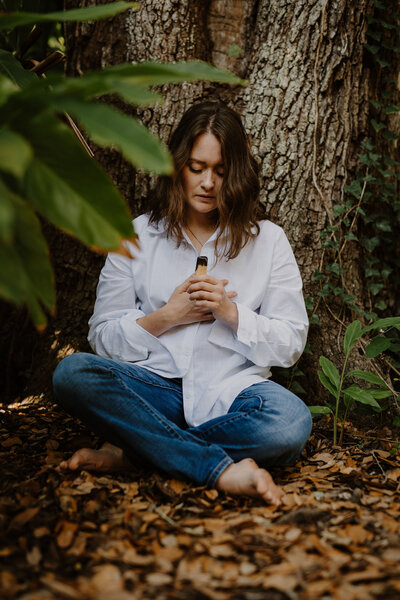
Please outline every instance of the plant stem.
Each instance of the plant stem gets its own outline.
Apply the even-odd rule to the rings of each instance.
[[[334,420],[333,442],[335,446],[337,442],[337,425],[339,408],[340,398],[342,391],[343,382],[344,378],[345,371],[348,358],[348,353],[345,358],[341,375],[340,383],[337,394],[336,399],[336,405],[334,419]]]

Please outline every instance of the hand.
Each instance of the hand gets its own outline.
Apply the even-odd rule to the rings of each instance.
[[[228,283],[227,279],[219,280],[207,275],[198,275],[194,274],[189,280],[190,284],[186,290],[189,296],[190,301],[197,307],[204,309],[211,313],[215,319],[222,321],[229,325],[236,332],[238,325],[238,314],[236,304],[230,300],[238,295],[235,291],[226,292],[225,287]]]
[[[170,298],[164,308],[164,312],[167,312],[170,316],[171,322],[170,327],[198,322],[209,321],[213,321],[214,319],[213,315],[209,308],[193,302],[187,292],[192,282],[192,276],[186,280],[174,290]]]

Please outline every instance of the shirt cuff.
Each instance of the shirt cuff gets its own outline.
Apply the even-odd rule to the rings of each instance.
[[[219,321],[214,322],[208,338],[209,341],[219,346],[229,348],[242,354],[245,348],[250,349],[252,343],[257,342],[257,322],[256,324],[257,315],[250,309],[240,304],[236,303],[238,311],[238,327],[236,333],[227,325]]]
[[[149,351],[153,351],[159,349],[160,345],[160,342],[158,338],[154,336],[138,324],[136,319],[134,320],[128,315],[121,318],[120,324],[125,334],[126,339],[129,340],[131,345],[135,347],[140,346],[144,347]],[[140,318],[145,315],[140,315],[136,318]]]

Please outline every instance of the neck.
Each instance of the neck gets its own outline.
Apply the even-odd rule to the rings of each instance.
[[[218,222],[216,211],[202,215],[192,215],[189,213],[185,215],[184,226],[189,228],[195,231],[212,232],[217,228]]]

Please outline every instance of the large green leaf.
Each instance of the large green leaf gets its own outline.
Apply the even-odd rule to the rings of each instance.
[[[336,391],[339,389],[340,383],[340,376],[338,371],[335,365],[330,360],[323,356],[320,356],[319,363],[325,375],[329,380],[333,386]]]
[[[107,147],[112,146],[121,151],[124,157],[137,167],[150,171],[169,175],[173,169],[173,161],[166,147],[137,120],[122,113],[103,103],[88,103],[64,99],[57,104],[60,108],[78,120],[91,139],[99,145]]]
[[[2,105],[8,100],[9,96],[16,93],[19,89],[17,85],[11,81],[10,77],[5,76],[0,73],[0,110],[2,110]]]
[[[357,377],[363,380],[376,385],[387,388],[387,385],[383,379],[378,376],[366,371],[358,370],[353,370],[349,372],[348,372],[345,377],[348,377],[352,376]]]
[[[354,346],[355,342],[361,337],[362,333],[362,328],[361,323],[358,319],[349,325],[346,330],[344,338],[344,349],[347,357],[350,352]]]
[[[30,207],[20,198],[15,194],[9,192],[13,197],[13,204],[15,212],[14,237],[11,243],[0,242],[0,260],[2,267],[0,271],[0,295],[6,299],[18,304],[26,303],[36,326],[41,327],[45,325],[46,318],[40,305],[41,303],[49,309],[54,308],[55,302],[54,281],[47,246],[42,234],[38,219]]]
[[[400,317],[389,317],[385,318],[379,319],[372,324],[364,328],[362,332],[363,334],[372,330],[385,329],[390,327],[394,327],[400,330]]]
[[[37,78],[36,75],[24,69],[19,61],[15,58],[11,52],[0,49],[0,73],[8,78],[19,87],[23,88]]]
[[[107,4],[92,7],[88,7],[48,13],[39,13],[19,12],[4,14],[0,17],[0,30],[9,30],[14,28],[14,27],[45,22],[93,21],[113,16],[128,9],[137,9],[141,6],[135,2],[118,1]]]
[[[2,241],[11,242],[13,236],[15,216],[14,199],[12,193],[3,182],[0,178],[0,238]]]
[[[353,385],[343,390],[345,396],[349,397],[354,400],[360,403],[372,406],[372,407],[380,409],[380,405],[375,399],[369,390],[362,389],[357,386]]]
[[[14,132],[7,128],[0,129],[0,170],[11,173],[17,177],[21,177],[24,173],[33,155],[31,147],[22,136]]]
[[[87,245],[115,251],[120,245],[121,238],[130,238],[133,233],[129,212],[123,199],[114,185],[93,159],[92,160],[69,129],[49,113],[28,122],[21,123],[21,132],[27,137],[35,152],[35,159],[30,163],[25,178],[26,195],[38,211],[51,222],[65,231],[72,233]]]
[[[149,89],[148,86],[139,83],[133,78],[117,76],[103,70],[99,71],[88,72],[80,77],[71,78],[58,74],[50,74],[47,78],[47,82],[50,86],[49,91],[55,103],[61,98],[78,99],[92,99],[107,94],[116,93],[127,102],[134,105],[147,106],[154,104],[157,102],[162,103],[164,100],[161,95]]]
[[[160,85],[168,83],[172,83],[189,82],[202,80],[207,81],[214,81],[224,83],[246,85],[246,81],[236,76],[224,69],[220,69],[202,61],[186,61],[188,62],[168,63],[144,62],[135,64],[127,63],[115,66],[104,68],[103,73],[133,78],[138,83],[146,85]]]
[[[383,336],[375,337],[367,347],[364,355],[368,358],[374,358],[386,350],[391,346],[391,340]]]

